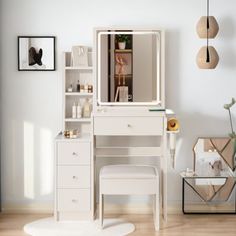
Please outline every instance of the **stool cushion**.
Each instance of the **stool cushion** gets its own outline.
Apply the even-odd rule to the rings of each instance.
[[[155,167],[151,166],[147,166],[131,165],[107,165],[109,166],[104,166],[100,171],[100,178],[115,178],[113,179],[134,178],[158,178],[158,173]]]

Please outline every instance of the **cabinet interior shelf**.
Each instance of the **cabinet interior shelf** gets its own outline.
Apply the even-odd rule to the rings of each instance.
[[[77,118],[79,119],[75,118],[67,118],[66,117],[65,122],[91,122],[91,118]]]
[[[68,96],[93,96],[93,93],[88,93],[74,92],[66,92],[65,95]]]
[[[114,51],[117,53],[132,53],[132,49],[115,49]]]

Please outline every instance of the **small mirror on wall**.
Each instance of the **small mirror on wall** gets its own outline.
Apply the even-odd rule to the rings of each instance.
[[[53,36],[18,36],[18,70],[21,71],[54,71],[55,69],[55,37]]]
[[[235,159],[234,140],[229,138],[199,138],[193,149],[194,153],[194,169],[197,175],[202,176],[227,176],[230,171],[229,170],[230,168],[233,172],[235,169]]]

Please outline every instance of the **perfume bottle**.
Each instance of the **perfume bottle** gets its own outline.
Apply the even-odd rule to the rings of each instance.
[[[84,85],[80,85],[80,92],[83,93],[84,91]]]
[[[79,102],[78,101],[77,107],[76,111],[77,109],[77,118],[81,118],[82,116],[82,108]]]
[[[89,103],[89,99],[87,98],[83,106],[83,117],[86,118],[90,118],[91,112],[91,104]]]
[[[88,93],[88,85],[87,83],[84,87],[85,94],[86,93]]]
[[[75,101],[72,106],[72,118],[75,119],[76,117],[76,106]]]
[[[80,92],[80,83],[78,79],[77,86],[77,92]]]

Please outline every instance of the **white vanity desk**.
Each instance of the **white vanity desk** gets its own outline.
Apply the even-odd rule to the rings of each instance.
[[[106,147],[100,148],[102,147],[97,148],[95,141],[94,148],[94,155],[98,158],[104,156],[111,157],[141,157],[139,158],[151,157],[160,158],[160,177],[161,195],[162,195],[161,202],[163,216],[166,220],[167,214],[167,131],[166,133],[167,122],[166,113],[162,111],[156,112],[150,112],[147,107],[145,108],[137,108],[115,109],[101,110],[93,113],[93,136],[145,136],[155,138],[153,139],[160,138],[160,146],[155,146],[121,147],[118,146],[106,148]]]
[[[82,129],[80,138],[73,140],[69,140],[59,136],[56,140],[55,151],[55,167],[56,171],[55,178],[55,220],[93,220],[96,214],[96,174],[99,170],[96,165],[99,157],[105,157],[109,158],[116,157],[138,157],[145,162],[145,157],[151,157],[155,160],[159,160],[160,191],[161,195],[160,202],[163,217],[167,220],[167,168],[169,155],[167,148],[167,119],[168,113],[165,109],[165,67],[164,32],[158,29],[114,27],[110,28],[96,28],[94,32],[93,67],[94,80],[93,85],[93,110],[91,120],[91,128],[86,136]],[[118,47],[118,37],[126,38],[127,47],[122,49]],[[68,71],[68,75],[73,72]]]

